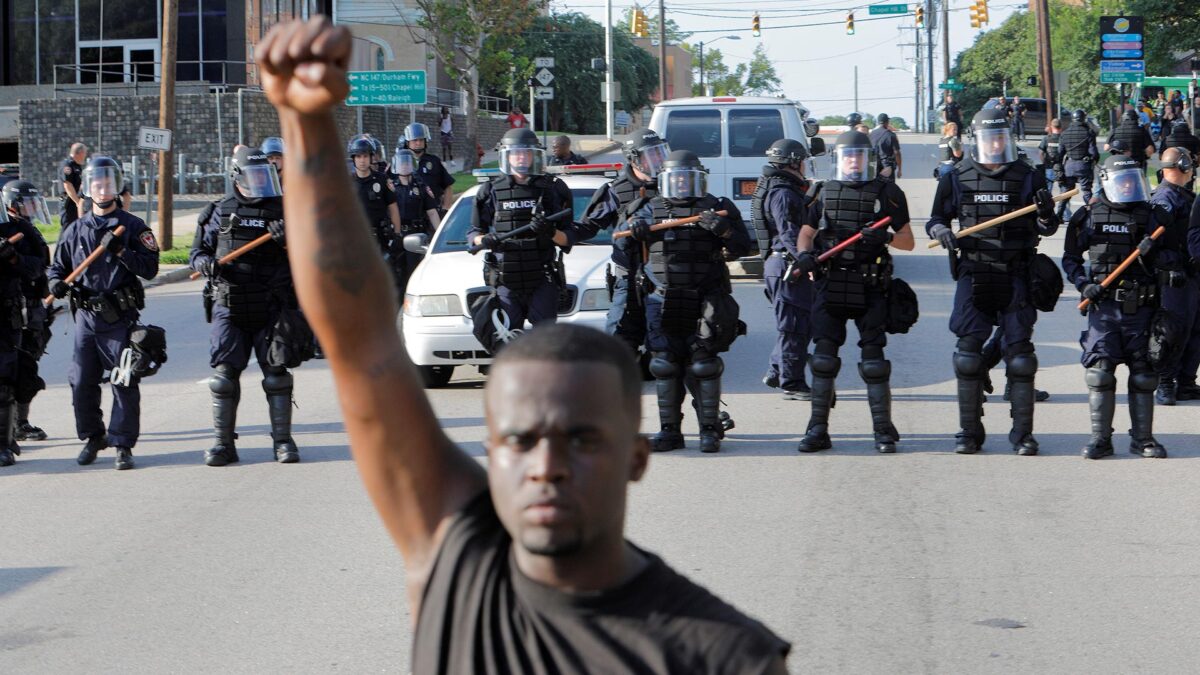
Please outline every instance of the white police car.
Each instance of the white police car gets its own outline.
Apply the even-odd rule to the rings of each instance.
[[[474,196],[480,187],[476,186],[464,192],[447,213],[436,233],[426,243],[424,235],[411,235],[404,240],[409,251],[424,251],[426,255],[408,282],[403,305],[402,331],[409,356],[420,369],[428,387],[439,387],[447,384],[458,366],[488,366],[492,359],[475,338],[468,308],[476,298],[491,291],[483,282],[483,257],[469,254],[466,233],[470,226]],[[611,254],[611,233],[603,230],[596,238],[574,247],[565,255],[566,285],[559,297],[558,321],[585,325],[604,331],[610,301],[606,278],[607,265]],[[573,193],[575,220],[580,220],[595,191],[614,176],[620,165],[587,165],[568,167],[552,167]],[[474,172],[482,181],[496,174],[496,170],[482,170]]]

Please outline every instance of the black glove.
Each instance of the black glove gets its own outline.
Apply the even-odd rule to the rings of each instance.
[[[484,235],[480,243],[482,247],[488,250],[495,250],[502,242],[496,234],[489,233],[489,234]]]
[[[0,260],[11,262],[14,262],[17,256],[17,251],[14,245],[6,239],[0,238]]]
[[[70,290],[70,286],[61,280],[56,280],[51,286],[50,290],[53,296],[58,299],[61,299],[67,296]]]
[[[1103,296],[1106,291],[1104,287],[1099,284],[1094,283],[1090,283],[1085,285],[1081,291],[1082,296],[1089,301],[1096,302]]]
[[[218,259],[214,258],[210,258],[209,260],[202,264],[201,270],[201,274],[206,277],[214,280],[219,278],[221,274],[222,266]]]
[[[284,223],[282,220],[269,220],[267,223],[267,228],[274,241],[281,246],[286,246],[286,231]]]
[[[652,224],[651,221],[643,219],[636,219],[629,222],[629,229],[633,238],[638,241],[643,242],[648,242],[652,235],[651,229]]]
[[[700,214],[700,219],[698,223],[700,227],[708,231],[718,237],[723,237],[731,231],[731,226],[711,209]]]
[[[1148,235],[1141,240],[1137,246],[1137,250],[1140,256],[1148,256],[1156,245],[1156,241]]]
[[[107,231],[100,241],[100,246],[113,255],[119,255],[125,249],[125,245],[121,237],[116,235],[111,231]]]
[[[818,264],[816,256],[811,251],[803,251],[795,258],[785,271],[785,280],[791,282],[798,282],[806,278],[808,274],[815,270]]]
[[[1051,221],[1055,216],[1055,203],[1049,191],[1043,188],[1037,191],[1034,196],[1037,208],[1036,210],[1038,219],[1044,221]]]
[[[880,247],[885,246],[890,243],[893,237],[893,233],[885,226],[877,228],[864,227],[860,232],[862,236],[861,242],[868,247]]]
[[[533,233],[540,237],[552,237],[556,233],[557,229],[554,223],[548,220],[542,215],[538,214],[533,216],[531,223],[533,227]]]
[[[929,233],[931,237],[936,240],[947,250],[954,250],[957,246],[957,240],[952,230],[945,224],[939,223],[930,228]]]

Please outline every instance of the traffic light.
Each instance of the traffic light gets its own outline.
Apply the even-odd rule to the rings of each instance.
[[[846,35],[852,35],[855,33],[854,22],[854,16],[853,12],[849,12],[847,16],[846,21]]]
[[[1037,80],[1036,76],[1029,76],[1026,81],[1027,85],[1030,86],[1037,86]]]
[[[970,20],[972,28],[979,28],[984,24],[989,23],[988,15],[987,0],[977,0],[970,6]]]
[[[978,0],[979,11],[978,13],[980,22],[983,24],[988,24],[989,22],[987,0]]]
[[[758,13],[754,13],[752,20],[752,33],[754,37],[761,37],[760,18]]]
[[[645,12],[639,8],[634,7],[631,25],[631,33],[635,36],[644,38],[648,36],[647,18]]]
[[[925,10],[923,5],[917,5],[915,12],[915,24],[917,28],[924,28],[925,24]]]
[[[978,2],[971,5],[969,10],[970,24],[972,28],[981,28],[981,21],[979,11],[979,4]]]

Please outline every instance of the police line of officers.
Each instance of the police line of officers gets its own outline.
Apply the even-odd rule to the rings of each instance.
[[[651,440],[656,452],[683,448],[682,401],[691,392],[703,452],[716,452],[734,420],[720,410],[722,355],[744,330],[725,263],[759,249],[779,335],[763,383],[783,389],[787,399],[812,400],[810,420],[797,450],[811,452],[832,448],[829,425],[848,321],[855,321],[876,449],[891,454],[901,439],[892,420],[887,335],[907,332],[918,317],[916,294],[894,274],[890,249],[914,249],[906,196],[894,181],[879,175],[870,137],[852,129],[835,140],[833,180],[813,183],[806,177],[807,147],[785,138],[772,145],[751,203],[753,237],[733,202],[707,193],[707,172],[693,152],[674,151],[653,130],[636,130],[623,145],[626,162],[618,177],[597,191],[579,223],[571,217],[572,196],[562,181],[543,172],[544,153],[531,129],[506,132],[500,143],[500,175],[482,186],[474,201],[468,241],[486,251],[483,278],[495,291],[471,307],[481,343],[497,350],[525,324],[556,320],[564,249],[613,229],[608,329],[645,355],[656,385],[661,430]],[[51,319],[41,296],[69,297],[78,323],[71,382],[84,465],[106,447],[117,447],[116,468],[130,468],[138,431],[138,379],[156,371],[166,355],[132,341],[144,296],[137,278],[151,279],[157,272],[157,243],[143,222],[120,207],[121,169],[110,158],[93,157],[76,185],[87,212],[65,228],[48,270],[48,248],[30,221],[50,222],[45,203],[28,182],[4,186],[5,235],[23,234],[0,243],[11,328],[0,340],[0,433],[6,428],[0,464],[11,464],[18,439],[45,437],[27,418],[29,400],[45,384],[36,378],[36,359],[43,352]],[[1130,369],[1131,451],[1147,457],[1167,456],[1152,434],[1154,394],[1161,382],[1193,398],[1200,294],[1194,257],[1200,257],[1200,234],[1188,245],[1193,155],[1182,147],[1163,152],[1163,181],[1151,196],[1140,159],[1116,153],[1101,168],[1102,192],[1070,217],[1062,269],[1091,306],[1081,342],[1093,428],[1084,457],[1111,455],[1116,365]],[[1040,240],[1057,232],[1067,200],[1055,206],[1045,174],[1020,157],[1003,110],[983,110],[973,119],[976,147],[941,174],[926,234],[949,251],[956,290],[949,328],[959,339],[951,361],[957,381],[960,426],[955,451],[969,455],[983,448],[982,409],[990,368],[1004,358],[1012,420],[1008,443],[1020,455],[1038,454],[1032,423],[1037,359],[1031,336],[1038,311],[1052,310],[1063,287],[1059,268],[1036,250]],[[232,191],[202,213],[190,259],[192,268],[208,278],[204,308],[213,327],[210,363],[216,445],[205,453],[206,465],[219,466],[238,461],[235,430],[241,375],[253,352],[262,370],[277,461],[300,461],[291,433],[292,377],[289,371],[318,352],[295,300],[288,268],[281,196],[282,140],[272,137],[259,149],[235,149]],[[447,169],[427,149],[429,129],[415,123],[407,128],[390,162],[383,162],[381,143],[365,134],[350,140],[346,153],[362,204],[401,292],[418,259],[399,244],[407,233],[432,233],[453,196]],[[1094,131],[1080,123],[1042,144],[1060,186],[1090,186],[1091,174],[1074,165],[1098,160]],[[99,386],[105,371],[113,371],[114,405],[107,430],[99,410]],[[965,237],[959,232],[1028,206],[1031,212]],[[1100,283],[1136,251],[1138,260],[1113,283]],[[66,279],[96,249],[102,250],[78,279]],[[1162,224],[1167,236],[1150,236]]]

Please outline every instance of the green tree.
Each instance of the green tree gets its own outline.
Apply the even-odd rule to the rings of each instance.
[[[751,95],[765,95],[781,91],[781,81],[776,72],[773,64],[768,57],[764,46],[760,43],[755,48],[752,59],[748,66],[746,73],[744,87],[747,93]]]

